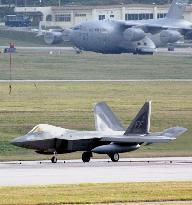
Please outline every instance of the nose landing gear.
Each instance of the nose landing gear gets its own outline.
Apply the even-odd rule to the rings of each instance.
[[[51,159],[52,164],[53,163],[57,163],[57,154],[58,153],[54,152],[54,155]]]

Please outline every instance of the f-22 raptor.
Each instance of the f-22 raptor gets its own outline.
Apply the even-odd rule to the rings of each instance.
[[[105,102],[101,102],[95,105],[94,110],[96,131],[83,131],[71,130],[46,124],[40,124],[34,127],[30,132],[23,136],[17,138],[10,142],[17,146],[36,150],[37,153],[42,154],[49,154],[54,155],[51,159],[52,163],[57,163],[57,154],[69,153],[72,152],[81,151],[83,152],[82,157],[83,162],[89,162],[94,153],[102,154],[106,154],[110,157],[113,162],[117,162],[119,159],[119,153],[130,152],[139,149],[143,144],[147,145],[155,143],[165,143],[174,140],[183,133],[187,131],[187,129],[182,127],[175,127],[167,129],[161,132],[150,133],[151,101],[145,103],[127,129],[125,129],[118,119],[114,114],[110,108]]]

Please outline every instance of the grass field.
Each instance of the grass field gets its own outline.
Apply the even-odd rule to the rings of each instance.
[[[160,54],[152,56],[135,56],[131,54],[113,55],[106,55],[87,52],[78,55],[73,52],[55,50],[51,56],[49,53],[51,48],[46,51],[24,51],[20,50],[12,55],[12,79],[78,79],[82,80],[99,79],[192,79],[192,71],[191,67],[192,63],[192,56],[166,56],[167,54]],[[0,54],[0,80],[9,79],[9,54]]]
[[[35,35],[37,34],[30,32],[25,32],[13,30],[5,30],[1,28],[0,31],[0,45],[2,46],[6,46],[10,43],[14,43],[18,46],[41,46],[45,45],[45,44],[42,38],[36,38]]]
[[[61,83],[51,84],[52,83],[37,84],[36,88],[32,83],[24,84],[14,84],[12,87],[12,92],[9,96],[8,84],[0,84],[0,159],[37,159],[44,156],[38,155],[29,150],[15,147],[9,144],[10,140],[29,131],[35,125],[41,123],[46,123],[73,129],[86,130],[94,130],[94,119],[92,111],[93,104],[100,101],[106,101],[112,108],[122,121],[126,127],[146,100],[152,100],[152,124],[151,131],[157,131],[174,126],[182,126],[188,128],[188,132],[177,140],[168,144],[155,145],[142,147],[139,151],[128,153],[125,156],[192,156],[192,145],[191,141],[192,131],[192,93],[191,95],[192,82],[134,82],[130,83]],[[78,153],[76,154],[64,155],[59,157],[66,159],[67,158],[81,157]]]
[[[160,182],[156,183],[155,182],[151,183],[123,183],[101,184],[90,184],[68,185],[43,186],[21,187],[0,187],[0,204],[27,204],[39,204],[43,205],[56,204],[103,204],[115,203],[142,202],[155,202],[172,201],[176,203],[169,203],[172,204],[180,204],[176,201],[190,201],[185,204],[191,204],[192,198],[191,191],[192,193],[192,182]]]

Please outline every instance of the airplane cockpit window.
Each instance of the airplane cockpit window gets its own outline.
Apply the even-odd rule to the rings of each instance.
[[[74,30],[80,30],[82,28],[79,26],[77,26],[72,29]]]
[[[38,125],[36,126],[30,131],[27,133],[35,133],[42,132],[44,130]]]
[[[50,125],[46,124],[38,124],[40,125],[36,125],[32,130],[27,133],[30,134],[35,134],[39,135],[37,134],[48,133],[54,135],[58,135],[62,134],[66,132],[66,129]]]

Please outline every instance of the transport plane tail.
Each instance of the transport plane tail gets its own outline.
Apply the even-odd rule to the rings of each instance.
[[[126,130],[124,128],[117,117],[115,115],[110,108],[105,102],[99,102],[101,103],[97,103],[94,108],[95,126],[96,130],[99,131],[122,131]]]
[[[177,19],[181,19],[183,18],[183,14],[187,4],[188,4],[189,0],[173,0],[171,5],[166,16],[166,18]]]
[[[150,129],[150,125],[151,109],[151,101],[147,102],[146,102],[140,110],[134,119],[129,126],[124,134],[124,135],[135,134],[148,134]]]

